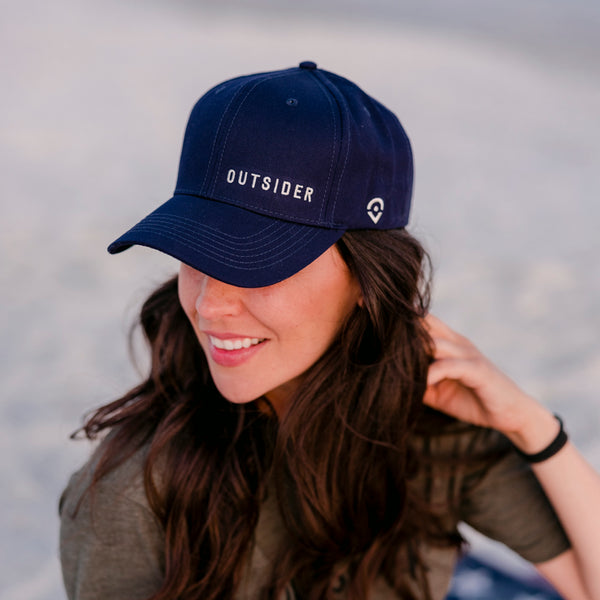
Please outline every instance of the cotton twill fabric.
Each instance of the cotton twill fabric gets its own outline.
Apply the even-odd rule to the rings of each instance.
[[[569,547],[569,543],[552,509],[531,470],[516,454],[502,435],[490,430],[459,424],[444,434],[416,439],[414,444],[430,459],[412,484],[426,490],[435,511],[441,515],[445,526],[452,530],[460,520],[465,521],[483,533],[506,544],[532,563],[543,562],[558,555]],[[142,449],[101,480],[94,495],[86,494],[74,518],[73,512],[90,480],[98,455],[93,456],[83,468],[72,476],[60,502],[61,524],[60,550],[65,586],[69,600],[142,600],[160,588],[164,567],[164,536],[160,525],[148,505],[144,490],[142,474],[146,448]],[[270,496],[262,507],[251,558],[235,600],[248,600],[255,598],[277,556],[277,549],[284,533],[274,498]],[[457,557],[454,549],[426,548],[425,559],[431,568],[429,578],[434,600],[442,600],[447,593]],[[383,579],[379,577],[372,591],[373,600],[395,600],[396,596]],[[490,469],[484,466],[491,456],[494,462]],[[453,499],[458,510],[447,509]],[[294,597],[290,587],[284,597]],[[341,600],[345,595],[343,589],[338,594]]]

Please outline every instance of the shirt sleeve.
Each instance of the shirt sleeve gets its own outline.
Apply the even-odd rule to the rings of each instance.
[[[519,457],[508,440],[500,434],[492,430],[481,430],[473,444],[473,450],[478,454],[497,457],[464,478],[460,518],[483,534],[504,544],[532,563],[540,563],[555,557],[569,548],[570,543],[554,510],[529,465]]]
[[[93,461],[73,475],[60,499],[59,510],[61,519],[60,536],[60,555],[65,587],[69,600],[141,600],[155,593],[161,586],[164,570],[164,536],[161,525],[147,503],[143,485],[141,461],[135,456],[101,479],[92,493],[85,493],[90,482],[93,470]]]

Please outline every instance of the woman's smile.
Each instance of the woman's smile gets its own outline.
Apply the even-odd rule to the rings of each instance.
[[[265,343],[268,342],[267,338],[250,337],[233,334],[219,334],[207,332],[201,332],[208,337],[208,346],[211,359],[222,367],[231,367],[238,366],[249,360],[254,354],[263,348]]]
[[[359,286],[335,247],[331,247],[312,263],[291,277],[277,284],[260,288],[241,288],[217,280],[182,263],[179,278],[179,295],[181,304],[191,323],[207,358],[213,381],[224,397],[235,403],[246,403],[264,396],[273,402],[284,402],[293,387],[293,382],[317,361],[329,347],[344,321],[361,298]]]
[[[240,350],[243,348],[248,348],[252,346],[255,346],[265,341],[265,339],[254,338],[233,336],[234,335],[222,338],[208,334],[210,343],[217,349],[229,351]]]

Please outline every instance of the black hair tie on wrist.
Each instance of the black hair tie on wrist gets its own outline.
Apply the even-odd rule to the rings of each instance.
[[[568,440],[568,436],[563,427],[563,421],[558,415],[554,414],[554,416],[559,423],[560,429],[557,435],[551,443],[545,448],[539,452],[534,454],[529,454],[525,453],[519,449],[515,448],[516,452],[525,460],[530,463],[539,463],[544,461],[555,455],[564,447]]]

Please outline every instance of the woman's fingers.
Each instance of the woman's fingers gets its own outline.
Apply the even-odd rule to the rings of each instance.
[[[428,387],[424,397],[424,403],[466,421],[494,428],[506,433],[522,430],[528,415],[539,403],[520,389],[513,381],[482,354],[472,342],[454,331],[438,318],[428,314],[426,318],[426,325],[434,344],[434,360],[429,368],[427,381]]]
[[[479,351],[469,339],[459,334],[446,325],[443,321],[430,314],[425,318],[425,324],[434,343],[434,359],[457,358],[474,358],[480,355]]]
[[[486,382],[494,373],[495,369],[470,340],[454,331],[442,321],[432,315],[427,315],[426,324],[434,344],[434,360],[429,369],[428,378],[428,385],[434,385],[445,379],[457,380],[467,387],[476,389]]]
[[[424,323],[426,328],[432,337],[436,337],[451,340],[458,342],[469,342],[469,340],[450,327],[442,320],[430,313],[424,318]]]
[[[434,344],[434,359],[442,359],[455,357],[458,358],[468,358],[477,356],[478,352],[474,346],[461,341],[451,340],[446,338],[432,337]]]
[[[428,313],[425,317],[424,321],[426,326],[430,332],[435,331],[445,331],[449,333],[454,333],[453,330],[440,319],[431,313]]]
[[[468,387],[476,388],[479,382],[484,376],[484,370],[486,366],[483,360],[478,357],[462,357],[454,355],[444,358],[439,358],[432,363],[429,368],[427,381],[428,385],[434,385],[445,379],[450,379],[459,381]]]

